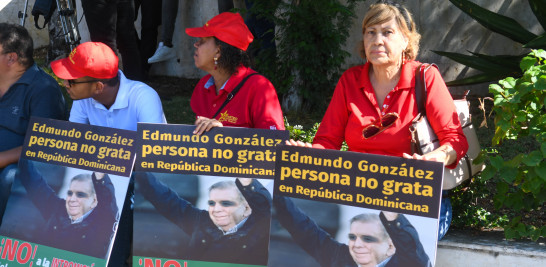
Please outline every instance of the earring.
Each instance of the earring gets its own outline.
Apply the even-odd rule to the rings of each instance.
[[[214,57],[214,63],[215,65],[214,69],[216,70],[217,69],[218,61],[217,62],[218,58],[216,57]]]
[[[405,51],[403,51],[402,56],[402,67],[406,62],[406,60]]]

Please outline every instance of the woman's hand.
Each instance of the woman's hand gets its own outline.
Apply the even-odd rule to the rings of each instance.
[[[450,146],[446,145],[443,145],[439,147],[439,148],[424,155],[415,154],[411,155],[404,153],[403,154],[403,158],[423,160],[442,162],[446,166],[451,164],[455,161],[456,157],[456,153],[454,149]]]
[[[293,146],[307,147],[311,148],[312,146],[312,144],[307,142],[297,141],[290,139],[285,142],[286,145]]]
[[[194,131],[193,132],[194,134],[199,135],[204,134],[202,133],[207,132],[211,129],[215,127],[223,127],[222,123],[215,119],[210,119],[205,117],[199,116],[197,116],[197,120],[195,122],[196,127]]]

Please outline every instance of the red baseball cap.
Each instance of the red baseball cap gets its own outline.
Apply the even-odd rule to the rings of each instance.
[[[185,32],[192,37],[209,37],[213,36],[224,42],[240,49],[246,51],[249,45],[253,40],[253,36],[239,13],[224,12],[212,18],[202,27],[190,28],[185,29]]]
[[[54,73],[60,78],[65,80],[81,78],[86,76],[98,79],[108,79],[113,78],[117,75],[118,69],[118,58],[112,49],[103,43],[99,42],[86,42],[77,46],[70,54],[67,58],[60,59],[52,62],[51,67]]]

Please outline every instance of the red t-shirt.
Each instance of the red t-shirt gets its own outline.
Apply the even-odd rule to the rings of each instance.
[[[255,75],[250,77],[230,101],[215,118],[225,126],[284,130],[283,115],[276,91],[270,81],[262,75]],[[211,118],[222,105],[226,99],[228,94],[241,82],[243,78],[256,71],[246,67],[242,66],[238,68],[236,73],[231,76],[217,96],[214,83],[207,88],[205,86],[211,77],[210,74],[202,78],[196,86],[193,92],[190,103],[192,109],[196,115]]]
[[[416,61],[410,61],[403,65],[400,80],[396,86],[386,97],[383,102],[383,106],[379,107],[368,74],[370,63],[348,69],[339,80],[330,103],[313,142],[313,147],[340,150],[343,141],[345,140],[350,151],[395,156],[401,157],[403,153],[411,154],[411,138],[409,127],[418,112],[415,97],[415,81],[414,76],[416,68],[421,64]],[[437,68],[431,68],[427,73],[426,79],[427,89],[426,111],[428,120],[438,137],[442,145],[447,144],[453,147],[457,154],[457,159],[454,164],[446,167],[454,168],[459,159],[467,152],[468,145],[460,124],[452,98]],[[382,132],[368,139],[364,139],[362,132],[365,127],[389,112],[397,112],[400,117],[393,125]]]

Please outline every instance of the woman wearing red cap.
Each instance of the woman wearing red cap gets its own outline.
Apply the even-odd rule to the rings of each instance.
[[[194,133],[199,135],[215,127],[227,126],[284,130],[283,116],[275,89],[268,79],[260,75],[250,68],[250,59],[246,49],[253,40],[253,37],[240,15],[236,13],[225,12],[214,17],[201,27],[185,29],[188,35],[199,38],[194,45],[195,49],[194,59],[196,67],[209,73],[199,81],[194,90],[190,104],[197,117],[195,124],[197,125]],[[228,95],[232,95],[232,101],[227,100]],[[235,89],[240,85],[240,90]]]

